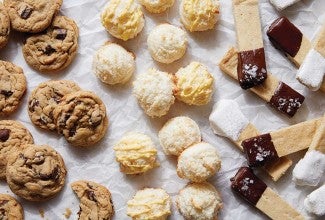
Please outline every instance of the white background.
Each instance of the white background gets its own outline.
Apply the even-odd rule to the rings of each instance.
[[[236,44],[232,9],[230,0],[220,0],[221,18],[215,30],[198,33],[188,33],[189,45],[187,52],[184,58],[170,65],[162,65],[153,61],[147,49],[146,40],[151,29],[158,24],[166,22],[182,27],[178,15],[179,4],[177,0],[171,10],[159,15],[151,14],[144,10],[146,22],[144,29],[138,37],[127,42],[123,42],[113,38],[105,31],[100,22],[100,14],[107,0],[65,0],[60,13],[76,20],[80,29],[79,48],[78,55],[70,67],[61,73],[45,75],[32,70],[24,61],[21,50],[23,34],[12,32],[9,45],[0,51],[0,59],[10,61],[22,67],[27,77],[28,85],[28,90],[18,111],[8,118],[18,120],[28,127],[34,137],[36,144],[48,144],[60,152],[64,159],[68,170],[66,185],[62,193],[48,202],[38,203],[27,202],[20,199],[25,211],[26,219],[40,219],[39,209],[44,209],[46,219],[65,219],[63,214],[67,207],[73,211],[70,219],[76,219],[79,203],[69,185],[74,181],[82,179],[95,181],[108,187],[112,194],[116,213],[114,219],[129,219],[126,215],[126,202],[134,195],[136,191],[145,187],[160,187],[166,190],[174,200],[179,190],[186,185],[186,181],[179,178],[176,173],[176,158],[166,157],[162,151],[157,136],[158,131],[169,118],[181,115],[189,116],[197,122],[201,129],[204,141],[209,142],[217,148],[222,158],[222,166],[221,171],[209,181],[214,184],[220,192],[224,203],[224,207],[219,215],[220,219],[265,219],[265,216],[234,195],[230,189],[230,179],[241,165],[245,165],[245,159],[239,150],[229,141],[213,134],[209,126],[208,118],[214,103],[221,99],[227,98],[236,100],[240,105],[243,112],[262,132],[267,132],[322,115],[325,104],[324,94],[320,92],[312,92],[301,85],[295,80],[296,68],[278,51],[272,47],[265,34],[268,26],[280,15],[267,0],[260,1],[263,34],[266,51],[267,64],[268,70],[274,74],[280,79],[306,96],[306,101],[294,118],[290,119],[270,107],[263,101],[248,91],[241,90],[237,83],[221,73],[217,65],[221,58],[229,47]],[[132,93],[132,83],[134,76],[126,86],[107,86],[101,83],[94,75],[91,69],[92,57],[95,51],[108,40],[119,43],[136,54],[137,69],[135,75],[145,71],[152,66],[174,74],[179,68],[188,64],[192,61],[199,61],[206,65],[215,78],[215,92],[210,104],[202,107],[193,107],[177,102],[172,107],[168,115],[159,119],[152,119],[146,116],[139,107]],[[76,81],[83,89],[93,91],[100,96],[106,105],[110,121],[109,129],[103,141],[95,147],[88,149],[75,148],[66,143],[65,139],[57,134],[38,129],[30,121],[27,112],[27,98],[33,89],[40,83],[50,79],[70,79]],[[159,151],[159,160],[161,166],[143,175],[135,176],[127,176],[119,172],[119,167],[114,158],[113,145],[127,131],[141,131],[152,137]],[[289,18],[309,39],[313,38],[325,16],[325,0],[304,0],[280,13]],[[292,167],[284,177],[274,184],[265,174],[258,175],[264,180],[287,201],[304,214],[303,201],[306,195],[311,192],[314,188],[297,187],[291,182]],[[3,181],[0,186],[0,192],[12,194],[7,185]],[[182,219],[173,204],[173,215],[169,219]],[[301,157],[303,153],[293,155],[295,161]]]

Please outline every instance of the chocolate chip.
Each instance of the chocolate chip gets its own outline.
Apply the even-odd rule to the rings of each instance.
[[[57,51],[50,45],[47,45],[45,49],[44,53],[49,56],[55,52]]]
[[[67,31],[66,29],[58,28],[59,29],[55,29],[56,34],[55,38],[59,40],[63,40],[65,39],[67,35]]]
[[[3,200],[1,201],[0,202],[0,206],[2,206],[8,203],[10,201],[8,200]]]
[[[72,137],[76,134],[76,126],[72,127],[69,131],[69,136]]]
[[[39,174],[41,179],[42,180],[46,181],[47,180],[57,180],[59,176],[58,173],[59,175],[59,168],[57,167],[56,166],[50,174],[41,174],[41,173]]]
[[[9,97],[14,93],[12,91],[4,90],[0,90],[0,94],[4,95],[7,99]]]
[[[29,103],[29,111],[34,112],[35,111],[35,107],[38,106],[39,106],[39,101],[36,99],[32,99]]]
[[[86,190],[85,192],[86,192],[88,199],[92,201],[97,202],[97,201],[94,191],[90,190]]]
[[[31,14],[33,11],[33,9],[28,6],[25,6],[24,10],[21,12],[20,17],[24,19],[25,19],[29,18]]]
[[[7,141],[9,138],[9,137],[11,130],[7,129],[0,129],[0,141],[3,142]]]

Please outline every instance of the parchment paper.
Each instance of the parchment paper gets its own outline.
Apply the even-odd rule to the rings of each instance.
[[[129,219],[126,214],[126,202],[134,195],[136,191],[145,187],[160,187],[166,190],[172,197],[174,201],[178,191],[184,187],[187,182],[179,178],[176,173],[176,158],[164,156],[157,137],[158,131],[169,118],[176,116],[185,115],[190,117],[198,123],[202,132],[203,140],[212,144],[218,149],[222,159],[222,166],[221,171],[209,181],[214,184],[221,193],[224,206],[218,218],[231,220],[240,219],[267,219],[264,215],[233,194],[230,188],[230,179],[236,172],[239,167],[246,164],[242,153],[229,141],[213,134],[209,126],[208,117],[215,102],[223,98],[233,99],[239,103],[244,114],[263,132],[267,132],[312,118],[319,117],[323,114],[325,105],[325,94],[310,91],[295,80],[296,68],[278,51],[271,45],[265,34],[268,26],[275,19],[280,15],[267,0],[260,0],[261,14],[263,26],[263,34],[266,52],[268,70],[282,80],[306,96],[306,101],[295,117],[290,119],[273,109],[252,93],[242,90],[236,82],[221,73],[217,65],[219,61],[229,47],[235,45],[235,36],[231,0],[221,0],[221,15],[220,20],[215,30],[199,33],[188,33],[189,43],[188,51],[183,59],[170,65],[162,65],[153,61],[147,49],[146,40],[149,32],[155,25],[166,22],[182,27],[179,18],[179,0],[168,12],[158,15],[150,14],[144,9],[146,22],[145,27],[141,34],[133,40],[123,42],[113,38],[105,31],[100,22],[100,14],[107,0],[65,0],[60,13],[76,20],[80,29],[79,50],[77,57],[69,68],[61,73],[47,75],[36,72],[27,65],[23,58],[21,50],[23,34],[13,32],[8,46],[0,51],[0,59],[13,62],[24,69],[28,82],[28,91],[18,112],[8,118],[20,121],[29,128],[34,137],[36,144],[48,144],[60,152],[64,159],[68,170],[68,175],[65,188],[58,196],[48,202],[38,203],[32,203],[19,199],[24,208],[26,219],[40,219],[39,210],[44,210],[44,219],[65,219],[64,214],[67,207],[72,211],[71,219],[77,219],[77,213],[79,209],[79,202],[69,186],[74,181],[82,179],[95,181],[108,187],[112,194],[116,213],[114,219]],[[94,75],[91,68],[93,53],[108,40],[119,43],[136,54],[137,69],[135,75],[140,73],[151,67],[174,73],[181,67],[192,61],[199,61],[206,65],[215,78],[215,92],[210,104],[202,107],[193,107],[177,102],[172,107],[168,115],[159,119],[151,119],[145,115],[132,94],[132,82],[134,78],[125,86],[107,86],[101,83]],[[40,83],[50,79],[70,79],[75,81],[85,90],[93,91],[102,98],[106,105],[110,119],[110,124],[108,132],[102,142],[92,149],[84,149],[72,147],[59,135],[41,130],[32,125],[27,113],[27,98],[32,90]],[[147,133],[154,141],[159,151],[159,161],[161,166],[143,175],[135,176],[126,176],[119,171],[119,167],[114,157],[113,146],[122,135],[129,131],[137,131]],[[325,0],[304,0],[280,13],[289,18],[310,39],[314,36],[325,17]],[[259,176],[264,180],[287,201],[298,210],[307,215],[303,208],[303,199],[315,188],[296,187],[292,181],[292,167],[285,176],[275,183],[262,172]],[[0,192],[12,194],[6,183],[2,182],[0,186]],[[170,219],[182,219],[173,204],[173,213]],[[303,156],[302,152],[292,156],[295,162]]]

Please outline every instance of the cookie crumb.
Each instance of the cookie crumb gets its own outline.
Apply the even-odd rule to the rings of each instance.
[[[68,208],[66,208],[64,215],[66,219],[69,219],[72,213],[70,209]]]
[[[40,208],[42,209],[39,209],[39,213],[42,219],[43,217],[44,219],[44,212],[45,214],[44,209]]]

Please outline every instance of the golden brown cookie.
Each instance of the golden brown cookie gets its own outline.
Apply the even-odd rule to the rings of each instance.
[[[22,207],[18,201],[14,198],[8,195],[4,194],[0,194],[0,219],[3,220],[23,220],[24,218],[24,212]]]
[[[26,78],[21,68],[17,66],[12,63],[4,61],[0,61],[0,116],[4,116],[9,114],[13,112],[17,109],[20,102],[26,90]]]
[[[104,136],[108,127],[108,118],[106,114],[106,108],[104,104],[100,98],[92,92],[86,91],[79,91],[67,95],[63,97],[62,101],[54,111],[54,116],[56,123],[57,129],[59,133],[63,134],[66,139],[71,145],[83,147],[87,147],[93,145],[102,139]]]
[[[49,80],[51,81],[44,82],[38,85],[38,87],[34,89],[29,98],[28,105],[28,113],[31,120],[35,125],[41,128],[49,130],[55,130],[56,126],[54,121],[53,112],[56,107],[60,103],[63,96],[80,90],[80,88],[77,84],[72,81],[68,80]]]
[[[79,33],[77,25],[73,20],[67,17],[63,16],[56,16],[53,21],[50,27],[44,32],[37,34],[32,35],[28,37],[24,43],[23,48],[23,54],[26,61],[30,66],[39,71],[47,73],[50,72],[56,72],[60,70],[65,69],[72,61],[77,54],[78,44],[78,37]]]
[[[16,151],[20,151],[25,145],[34,143],[33,138],[31,134],[24,125],[17,121],[9,120],[0,120],[0,179],[5,179],[7,161],[9,156],[10,155]]]
[[[36,33],[40,32],[46,29],[50,24],[53,18],[59,10],[62,4],[62,0],[36,0],[38,1],[32,0],[4,0],[3,2],[7,9],[9,14],[13,29],[21,32]]]
[[[64,185],[67,171],[63,159],[60,154],[51,147],[44,145],[39,146],[33,145],[27,145],[24,149],[9,156],[6,171],[6,176],[7,182],[11,190],[17,195],[29,201],[43,201],[51,198],[61,191]]]
[[[97,220],[111,220],[114,213],[114,208],[112,200],[110,191],[105,187],[97,183],[89,181],[81,180],[71,183],[71,187],[76,194],[80,201],[80,210],[78,213],[80,220],[86,219]]]
[[[0,48],[3,48],[7,43],[9,38],[10,30],[10,19],[6,9],[0,1]]]

